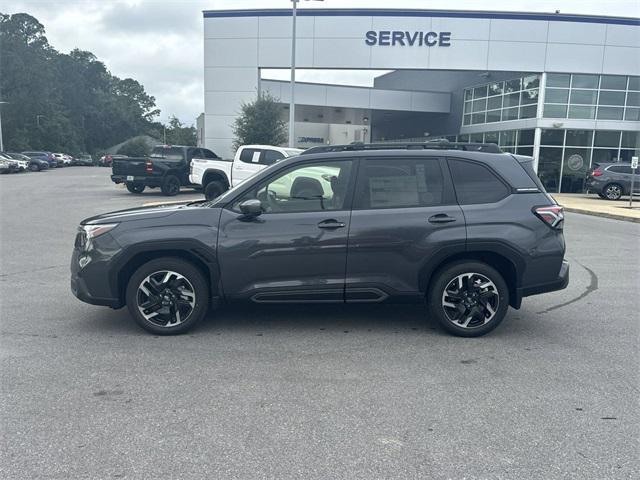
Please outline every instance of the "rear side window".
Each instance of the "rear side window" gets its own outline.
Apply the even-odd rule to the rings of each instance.
[[[245,163],[253,163],[257,164],[260,163],[260,156],[263,150],[258,149],[246,148],[241,151],[239,159]]]
[[[444,181],[439,159],[435,158],[412,159],[408,158],[391,158],[378,160],[368,159],[361,162],[356,188],[355,209],[372,209],[437,206],[444,203]]]
[[[459,204],[473,204],[494,203],[504,198],[509,194],[509,190],[505,184],[492,172],[485,166],[475,163],[463,160],[453,159],[449,159],[448,163],[450,168]]]
[[[284,155],[278,151],[272,150],[264,150],[260,159],[260,163],[266,165],[271,165],[279,160],[283,159]]]
[[[612,166],[607,169],[607,170],[614,173],[625,174],[631,174],[632,172],[631,167],[629,166]]]

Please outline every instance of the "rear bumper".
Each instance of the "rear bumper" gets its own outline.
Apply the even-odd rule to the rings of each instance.
[[[557,278],[551,282],[525,287],[521,289],[521,297],[525,297],[565,289],[569,283],[569,274],[570,266],[567,260],[563,260],[561,268]]]
[[[142,176],[135,175],[131,176],[123,175],[111,175],[111,179],[114,183],[119,184],[130,182],[135,183],[140,183],[150,187],[157,187],[161,186],[161,178]]]

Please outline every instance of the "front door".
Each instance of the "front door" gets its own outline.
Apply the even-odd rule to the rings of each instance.
[[[350,204],[344,193],[352,190],[347,187],[352,180],[352,161],[346,160],[326,161],[300,164],[276,172],[236,200],[222,212],[219,230],[218,257],[222,274],[222,284],[226,297],[232,299],[251,299],[257,302],[283,302],[306,301],[343,302],[347,241],[350,219]],[[263,206],[263,214],[249,219],[240,212],[239,204],[248,199],[259,199]]]
[[[346,302],[378,302],[392,295],[396,300],[419,301],[424,299],[425,269],[442,257],[464,251],[466,238],[465,220],[460,207],[456,202],[449,174],[444,159],[431,157],[404,157],[394,158],[376,158],[362,159],[360,163],[351,219],[347,261],[346,292]]]

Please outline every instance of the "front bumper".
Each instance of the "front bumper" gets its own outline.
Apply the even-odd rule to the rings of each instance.
[[[70,287],[73,294],[80,300],[86,303],[114,308],[122,308],[123,302],[117,295],[107,280],[109,278],[108,263],[108,259],[102,259],[76,247],[73,251],[70,268],[71,272],[70,283]],[[90,261],[82,268],[79,261],[81,257],[91,257]]]
[[[521,289],[521,296],[524,297],[565,289],[569,283],[569,275],[570,265],[568,261],[564,260],[563,259],[561,268],[557,278],[554,281],[527,287]]]

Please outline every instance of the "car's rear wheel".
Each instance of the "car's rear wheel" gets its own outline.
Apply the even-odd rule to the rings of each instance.
[[[33,172],[36,172],[40,170],[40,168],[37,163],[33,163],[29,165],[29,170]]]
[[[206,200],[212,200],[216,198],[222,194],[225,190],[224,185],[219,181],[210,181],[206,186],[204,190]]]
[[[143,328],[152,333],[162,335],[171,335],[184,333],[192,328],[203,319],[207,312],[209,301],[209,291],[206,279],[199,269],[189,262],[178,258],[164,257],[150,261],[142,266],[131,276],[126,289],[126,302],[130,313],[136,322]]]
[[[619,200],[623,193],[622,186],[616,183],[611,183],[606,186],[603,191],[606,199],[611,200]]]
[[[178,194],[180,190],[180,182],[177,176],[173,175],[167,175],[164,180],[162,184],[161,189],[162,193],[167,196],[174,196]]]
[[[138,194],[142,193],[145,189],[145,185],[143,183],[137,182],[127,182],[126,185],[127,190],[131,193]]]
[[[428,304],[430,312],[445,330],[454,335],[466,337],[475,337],[483,335],[495,329],[503,320],[508,309],[509,301],[509,294],[507,285],[500,273],[485,263],[474,261],[462,261],[448,265],[436,273],[430,287],[428,294]]]

